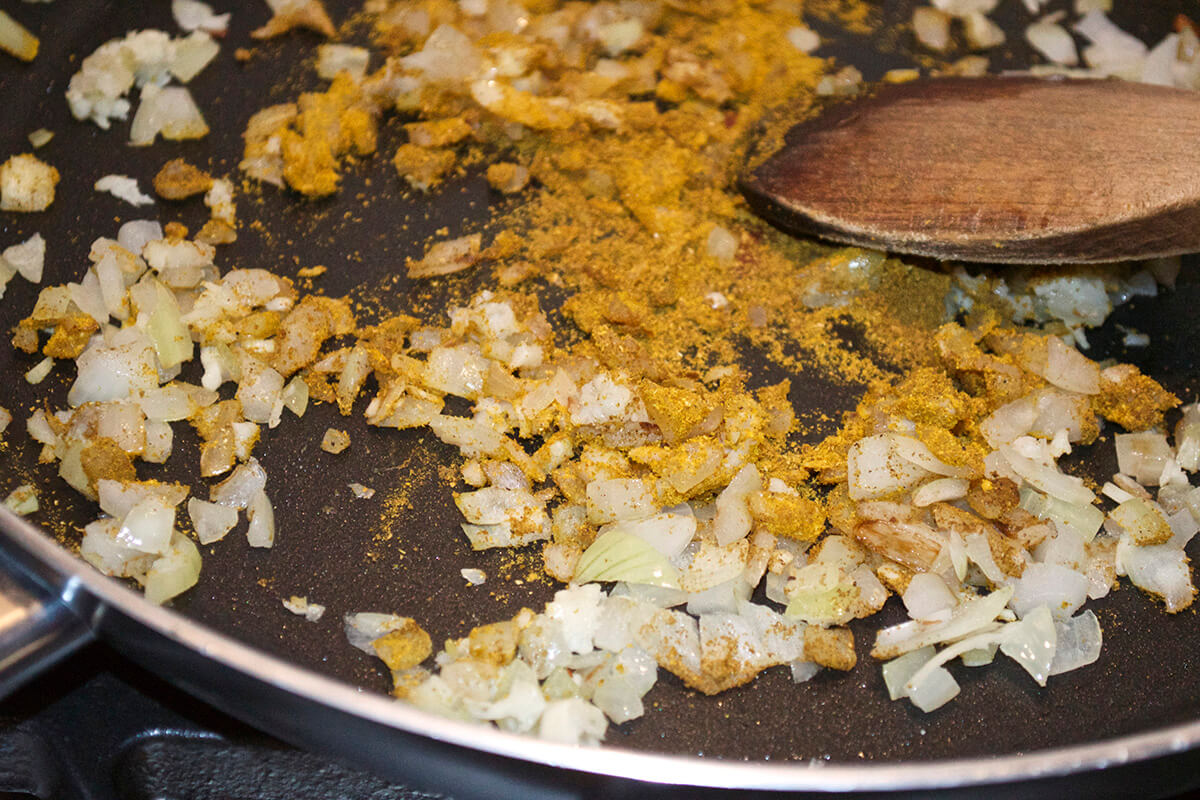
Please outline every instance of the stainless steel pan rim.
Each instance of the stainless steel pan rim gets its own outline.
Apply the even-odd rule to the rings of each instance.
[[[1021,754],[910,763],[865,763],[858,764],[741,762],[636,752],[615,747],[581,748],[552,743],[441,717],[302,668],[237,641],[170,610],[150,604],[140,594],[100,574],[55,543],[32,524],[0,508],[0,554],[25,576],[84,620],[93,632],[120,645],[119,636],[113,636],[114,620],[123,618],[194,653],[196,657],[298,698],[365,721],[446,743],[513,759],[580,772],[657,783],[705,787],[841,793],[948,789],[1044,779],[1121,766],[1182,753],[1200,744],[1200,721],[1087,744]],[[214,702],[236,716],[233,699],[218,697]]]

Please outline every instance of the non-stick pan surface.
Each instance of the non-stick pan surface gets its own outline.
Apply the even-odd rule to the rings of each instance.
[[[172,604],[179,614],[291,663],[381,693],[390,683],[380,663],[347,646],[340,626],[343,613],[380,610],[417,617],[437,641],[545,602],[556,589],[521,554],[469,551],[440,466],[454,466],[458,455],[427,433],[367,428],[358,415],[342,418],[328,405],[317,405],[299,424],[290,419],[266,435],[256,454],[267,469],[279,530],[274,550],[252,550],[237,533],[206,549],[200,585]],[[1019,754],[1096,742],[1200,720],[1200,622],[1192,610],[1170,618],[1138,590],[1125,587],[1093,605],[1105,632],[1104,651],[1096,665],[1057,677],[1041,690],[1012,662],[956,673],[963,691],[953,703],[929,715],[887,699],[877,665],[866,655],[875,627],[903,617],[895,601],[875,620],[855,624],[861,664],[850,674],[826,673],[795,686],[786,670],[771,670],[748,686],[707,699],[665,674],[647,698],[646,716],[610,730],[606,746],[729,760],[840,764],[912,762]],[[0,247],[39,232],[49,241],[45,285],[79,278],[90,242],[99,235],[112,236],[121,222],[149,216],[199,227],[206,210],[197,202],[157,205],[140,210],[91,189],[95,179],[110,172],[136,176],[145,190],[163,162],[180,155],[219,174],[235,176],[245,120],[257,109],[316,85],[310,58],[316,40],[304,32],[261,44],[244,64],[233,60],[233,48],[252,45],[247,33],[269,16],[265,3],[236,4],[221,55],[190,85],[213,130],[203,141],[128,147],[126,122],[107,132],[70,118],[62,92],[81,59],[103,42],[138,27],[174,30],[168,3],[59,2],[14,9],[42,39],[42,52],[31,66],[0,60],[0,157],[29,150],[26,134],[45,126],[56,138],[37,153],[63,174],[55,204],[44,214],[0,214]],[[478,229],[499,200],[478,176],[456,179],[434,196],[413,195],[400,185],[385,155],[402,139],[396,118],[383,126],[379,157],[351,167],[337,199],[308,203],[270,188],[239,192],[240,239],[217,254],[220,267],[264,267],[288,276],[316,264],[329,268],[315,285],[329,295],[351,294],[368,306],[429,311],[468,297],[484,276],[451,277],[416,286],[401,277],[405,256],[421,256],[426,239],[444,226],[451,236]],[[1176,290],[1124,306],[1091,338],[1094,356],[1132,361],[1188,401],[1196,395],[1199,282],[1186,267]],[[34,520],[69,541],[95,513],[57,478],[53,467],[36,465],[37,450],[17,422],[4,437],[0,494],[27,480],[39,485],[43,509]],[[21,420],[49,394],[51,405],[64,405],[66,364],[35,392],[18,377],[37,360],[0,345],[0,402]],[[818,26],[833,41],[824,51],[874,71],[905,64],[905,35],[887,31],[870,41]],[[1127,29],[1155,42],[1189,2],[1118,3],[1114,18]],[[792,400],[803,407],[821,406],[835,416],[856,398],[809,373],[793,377]],[[0,306],[0,328],[7,330],[31,309],[38,288],[13,280]],[[1116,471],[1110,435],[1073,458],[1098,478]],[[328,605],[320,623],[309,623],[285,611],[280,600],[295,594]],[[329,425],[349,430],[354,445],[339,457],[322,452],[318,443]],[[1151,334],[1151,347],[1126,350],[1121,344],[1121,325]],[[1013,67],[1023,60],[1019,32],[1010,26],[1011,47],[993,64]],[[483,586],[468,588],[459,570],[480,567],[490,576]],[[890,22],[906,19],[908,5],[886,2],[879,11]],[[190,430],[176,425],[177,462],[186,461]],[[356,499],[350,481],[377,489],[372,499]],[[338,21],[348,18],[347,4],[329,3]],[[159,477],[188,476],[189,463]],[[256,698],[238,697],[252,718]],[[337,737],[337,730],[322,730],[310,738]],[[137,636],[136,626],[125,626],[120,636]],[[774,369],[750,352],[762,372]],[[1024,16],[997,14],[1014,25]],[[141,653],[136,642],[113,642]]]

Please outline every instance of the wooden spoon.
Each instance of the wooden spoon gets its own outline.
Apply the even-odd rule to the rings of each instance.
[[[1200,250],[1200,92],[1105,80],[988,77],[929,79],[884,87],[868,98],[840,104],[788,131],[783,148],[742,179],[742,191],[757,213],[786,230],[879,249],[956,260],[998,263],[1085,263],[1147,258]]]

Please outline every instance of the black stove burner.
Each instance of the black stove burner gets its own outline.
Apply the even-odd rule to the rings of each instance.
[[[445,797],[408,789],[319,756],[298,751],[225,716],[168,685],[100,645],[94,645],[0,704],[0,800],[87,800],[433,800]]]

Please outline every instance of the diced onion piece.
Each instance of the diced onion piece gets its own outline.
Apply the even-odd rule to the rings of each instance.
[[[851,446],[847,454],[847,470],[849,494],[853,500],[867,500],[880,498],[901,490],[911,488],[929,477],[930,471],[915,462],[901,457],[895,443],[896,436],[890,433],[861,438]]]
[[[247,462],[236,467],[229,477],[211,489],[210,498],[213,502],[238,509],[246,509],[257,494],[265,488],[267,477],[265,471],[256,459],[250,458]]]
[[[1047,20],[1042,20],[1027,27],[1025,31],[1025,38],[1032,47],[1053,63],[1065,66],[1075,66],[1078,62],[1078,56],[1073,38],[1067,30],[1057,23]]]
[[[195,544],[184,535],[176,533],[172,538],[166,553],[152,563],[146,574],[144,588],[146,599],[152,603],[161,604],[189,589],[196,584],[201,568],[201,556]]]
[[[408,260],[407,271],[409,279],[424,278],[449,274],[466,269],[474,265],[478,259],[482,240],[481,234],[472,234],[463,237],[434,244],[420,261]]]
[[[747,499],[750,494],[762,488],[761,477],[757,468],[752,464],[748,464],[739,470],[717,497],[716,502],[716,515],[713,521],[713,532],[719,545],[724,546],[744,537],[750,532],[752,521]]]
[[[1167,463],[1173,456],[1165,435],[1151,432],[1116,434],[1115,441],[1119,468],[1121,473],[1128,475],[1144,486],[1153,486],[1157,485]]]
[[[308,622],[316,622],[320,620],[326,610],[326,606],[316,603],[309,602],[306,597],[294,596],[282,600],[283,606],[290,612],[299,616],[303,616]]]
[[[1103,640],[1101,628],[1096,615],[1089,609],[1076,616],[1064,619],[1055,619],[1056,641],[1055,655],[1048,672],[1051,676],[1077,669],[1095,662],[1099,657]]]
[[[35,488],[29,484],[23,484],[8,494],[3,503],[6,508],[16,514],[24,516],[38,511],[39,504]]]
[[[950,673],[942,666],[923,667],[909,679],[904,688],[906,697],[918,708],[925,712],[933,711],[947,703],[959,694],[960,686]]]
[[[1012,608],[1022,617],[1039,607],[1048,607],[1056,618],[1070,617],[1086,600],[1090,584],[1086,575],[1058,564],[1034,563],[1026,566],[1021,577],[1013,582]]]
[[[938,52],[942,52],[948,49],[951,43],[950,34],[950,16],[937,9],[925,6],[919,6],[913,11],[912,22],[913,30],[918,41],[927,48]]]
[[[989,594],[960,602],[950,619],[942,622],[930,622],[912,621],[881,629],[877,634],[872,654],[875,658],[888,659],[925,646],[960,639],[992,625],[994,620],[1002,613],[1013,595],[1013,587],[1005,586]]]
[[[340,72],[346,72],[355,79],[361,79],[367,71],[370,53],[366,48],[342,44],[318,44],[317,72],[320,78],[331,80]]]
[[[1133,497],[1123,502],[1108,515],[1128,534],[1130,543],[1140,546],[1166,544],[1172,537],[1172,531],[1161,511],[1149,502],[1141,498]]]
[[[890,699],[897,700],[907,696],[906,685],[919,669],[935,655],[935,648],[931,646],[926,646],[893,659],[884,663],[881,668],[883,679],[888,690]]]
[[[186,31],[202,30],[208,33],[220,36],[226,32],[230,17],[230,13],[216,14],[211,6],[199,0],[172,0],[172,14],[180,28]]]
[[[150,145],[160,133],[167,139],[176,140],[201,138],[207,135],[209,129],[200,111],[186,87],[176,86],[160,88],[151,84],[143,88],[141,102],[131,124],[130,143],[136,146]]]
[[[116,537],[117,541],[125,546],[140,552],[165,555],[172,540],[175,511],[174,506],[164,500],[161,496],[151,495],[134,505],[121,521]]]
[[[1136,586],[1162,598],[1169,613],[1175,613],[1191,605],[1196,593],[1195,587],[1191,583],[1189,566],[1183,549],[1172,544],[1145,546],[1135,546],[1123,535],[1118,542],[1116,554],[1116,570],[1119,575],[1127,575]]]
[[[29,384],[34,385],[41,383],[50,373],[54,364],[54,359],[47,357],[41,360],[24,374],[24,378]]]
[[[268,548],[273,546],[275,538],[275,531],[274,510],[264,490],[259,490],[252,498],[247,510],[249,522],[247,533],[247,542],[251,547]]]
[[[159,281],[153,281],[156,302],[148,318],[146,331],[153,345],[160,364],[165,368],[170,368],[192,359],[194,349],[187,326],[183,322],[179,307],[173,292]]]
[[[306,381],[298,375],[284,386],[281,395],[284,407],[288,409],[298,417],[302,417],[306,410],[309,398],[309,390]]]
[[[595,706],[579,697],[573,697],[548,702],[538,725],[538,738],[573,745],[595,744],[603,740],[607,727],[607,722],[603,712]]]
[[[1176,451],[1175,460],[1180,467],[1189,472],[1195,472],[1200,465],[1200,403],[1193,403],[1183,408],[1183,416],[1177,424],[1174,431]]]
[[[1096,497],[1083,483],[1081,479],[1061,472],[1056,468],[1022,456],[1010,445],[1000,446],[999,451],[1014,471],[1036,489],[1072,505],[1090,505]]]
[[[601,535],[617,530],[641,538],[653,547],[667,559],[673,559],[679,556],[695,536],[697,526],[695,517],[689,513],[679,513],[665,512],[643,520],[612,523]]]
[[[644,519],[654,515],[657,509],[652,493],[646,483],[640,479],[615,478],[588,482],[586,489],[586,499],[587,515],[590,522],[601,524],[622,520],[635,520]]]
[[[1040,685],[1044,687],[1049,676],[1056,649],[1056,631],[1050,610],[1043,605],[1029,612],[1019,621],[1005,626],[1000,646],[1001,652],[1018,662],[1035,680]]]
[[[45,259],[46,245],[45,241],[40,234],[36,233],[24,242],[6,248],[0,255],[0,265],[6,264],[17,271],[24,278],[33,283],[39,283],[42,277]]]
[[[1073,347],[1067,346],[1059,336],[1050,336],[1047,340],[1047,360],[1044,375],[1048,382],[1063,389],[1081,394],[1092,395],[1098,394],[1100,390],[1100,370],[1097,364],[1081,354]]]
[[[358,612],[345,615],[343,621],[345,633],[350,644],[368,655],[377,656],[373,643],[378,639],[391,632],[404,629],[416,623],[412,618],[392,614],[372,612]]]
[[[31,61],[36,57],[39,47],[39,39],[5,12],[0,9],[0,48],[19,59],[27,62]]]
[[[1056,498],[1048,496],[1028,487],[1023,487],[1020,494],[1020,507],[1041,519],[1049,519],[1060,525],[1066,526],[1079,535],[1085,542],[1092,540],[1103,524],[1104,514],[1100,509],[1090,503],[1086,504],[1073,504],[1064,502]]]
[[[110,174],[103,176],[96,181],[93,188],[99,192],[105,192],[132,205],[137,206],[149,205],[155,203],[153,198],[141,192],[135,179],[125,175]]]
[[[612,530],[599,536],[584,552],[577,563],[573,580],[580,583],[599,581],[619,581],[660,586],[670,588],[679,588],[678,572],[662,554],[642,538],[620,530]]]
[[[940,576],[932,573],[918,573],[913,576],[903,594],[902,600],[911,618],[919,620],[940,618],[944,615],[948,615],[957,603],[957,599]]]
[[[199,542],[205,545],[210,544],[223,538],[236,525],[238,518],[238,512],[236,508],[206,501],[196,498],[190,498],[186,506]]]
[[[912,504],[917,507],[924,507],[941,502],[947,502],[965,497],[969,489],[969,483],[966,479],[958,478],[938,478],[923,484],[912,493]]]

